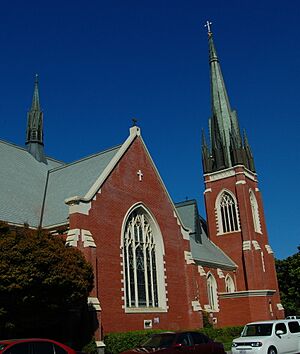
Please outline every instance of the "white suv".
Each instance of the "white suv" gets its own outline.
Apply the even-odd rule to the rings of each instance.
[[[273,321],[263,321],[250,323],[245,326],[239,338],[233,340],[232,347],[232,354],[275,354],[296,353],[300,353],[300,320],[275,320]]]

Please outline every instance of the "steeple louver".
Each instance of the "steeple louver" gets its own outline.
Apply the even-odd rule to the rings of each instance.
[[[38,83],[38,74],[35,78],[34,90],[31,108],[27,115],[27,123],[26,140],[27,150],[37,161],[42,162],[48,164],[44,153],[43,132],[43,113],[40,108],[39,96]]]
[[[213,172],[241,164],[255,173],[253,157],[247,138],[243,140],[241,135],[236,111],[232,110],[225,85],[217,52],[213,40],[213,36],[208,25],[209,63],[210,71],[211,105],[212,115],[209,126],[210,132],[210,150],[207,146],[205,153],[202,147],[203,168],[205,173]]]

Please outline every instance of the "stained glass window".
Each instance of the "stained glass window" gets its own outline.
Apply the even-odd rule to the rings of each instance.
[[[129,217],[126,224],[123,243],[124,249],[125,278],[126,298],[126,306],[135,308],[148,307],[159,307],[158,295],[156,248],[156,243],[152,228],[146,215],[142,209],[136,209]]]

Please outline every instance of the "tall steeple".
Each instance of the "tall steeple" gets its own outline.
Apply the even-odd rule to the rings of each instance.
[[[31,108],[27,115],[27,123],[26,140],[27,150],[36,160],[40,162],[47,163],[47,161],[44,153],[43,132],[43,113],[40,108],[39,96],[38,83],[38,74],[35,78],[34,90]]]
[[[202,154],[204,172],[208,173],[228,168],[240,164],[244,165],[255,173],[253,160],[250,162],[248,158],[252,154],[246,153],[246,150],[251,151],[248,142],[246,147],[242,139],[239,127],[236,111],[232,110],[230,104],[219,61],[216,49],[214,44],[212,32],[210,27],[211,23],[207,21],[209,50],[210,79],[211,95],[211,104],[212,116],[210,119],[210,149],[206,146],[210,153]]]

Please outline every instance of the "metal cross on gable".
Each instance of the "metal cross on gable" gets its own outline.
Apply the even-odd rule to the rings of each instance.
[[[208,21],[206,21],[205,27],[207,27],[208,33],[211,33],[211,28],[212,22]]]
[[[136,172],[138,173],[137,174],[139,178],[139,181],[142,181],[143,175],[142,171],[140,170]]]

